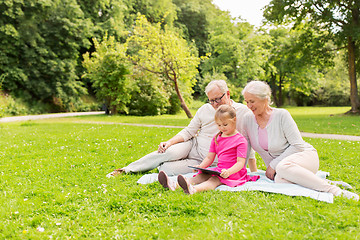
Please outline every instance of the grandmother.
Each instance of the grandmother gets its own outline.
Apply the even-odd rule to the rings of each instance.
[[[359,196],[357,194],[341,189],[337,186],[329,183],[340,183],[322,179],[315,175],[319,167],[319,159],[317,151],[313,146],[303,140],[295,122],[287,110],[274,108],[270,106],[271,102],[271,89],[267,83],[260,81],[251,81],[245,87],[242,92],[248,107],[252,112],[246,114],[243,119],[242,133],[248,141],[248,148],[252,147],[262,158],[266,166],[266,177],[278,183],[294,183],[312,189],[323,192],[329,192],[336,196],[342,195],[347,198],[358,200]]]

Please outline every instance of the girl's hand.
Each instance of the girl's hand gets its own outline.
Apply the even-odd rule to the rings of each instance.
[[[222,169],[220,176],[223,178],[228,178],[230,175],[230,171],[229,173],[228,169]]]
[[[271,166],[268,166],[267,170],[266,168],[266,174],[265,172],[266,177],[270,179],[270,180],[274,180],[276,172]]]
[[[194,174],[195,173],[199,171],[197,169],[193,169]],[[200,165],[195,165],[192,167],[200,167]]]

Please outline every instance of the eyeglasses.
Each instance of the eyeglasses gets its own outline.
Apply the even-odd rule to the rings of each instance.
[[[207,100],[209,104],[210,102],[211,106],[213,104],[216,102],[216,103],[220,103],[222,98],[224,97],[226,93],[224,93],[220,98],[216,98],[212,100],[209,99]]]

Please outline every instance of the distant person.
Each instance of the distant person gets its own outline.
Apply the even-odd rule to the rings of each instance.
[[[199,108],[189,125],[182,130],[168,141],[160,143],[157,151],[150,153],[125,167],[115,170],[107,175],[109,177],[125,173],[145,172],[159,167],[159,171],[165,171],[169,176],[188,173],[192,171],[188,166],[199,165],[207,155],[212,137],[217,133],[217,126],[214,120],[215,111],[219,106],[227,104],[235,108],[237,116],[237,128],[239,129],[242,123],[242,118],[245,113],[249,112],[249,109],[241,103],[237,103],[230,99],[230,93],[225,80],[212,80],[205,89],[205,92],[208,97],[208,102]],[[253,150],[249,160],[249,166],[252,171],[256,171],[256,162]],[[214,160],[215,167],[217,160]]]
[[[222,105],[216,110],[215,117],[215,121],[220,132],[214,136],[211,142],[210,149],[205,159],[197,167],[210,169],[221,173],[220,176],[210,174],[199,171],[199,173],[193,177],[188,179],[181,175],[178,176],[178,184],[183,189],[186,194],[192,194],[199,192],[210,190],[213,190],[217,187],[224,184],[231,187],[235,187],[243,184],[248,181],[256,181],[260,176],[251,176],[247,175],[246,163],[247,149],[247,141],[236,129],[236,111],[231,105]],[[177,184],[170,180],[165,172],[160,171],[158,177],[159,182],[162,186],[171,190],[175,190]],[[216,167],[212,168],[207,168],[214,163],[216,154],[218,157],[218,163]]]
[[[311,145],[303,140],[295,122],[287,110],[274,108],[270,106],[271,102],[271,90],[267,83],[260,81],[252,81],[246,85],[242,92],[248,107],[252,112],[248,113],[244,116],[242,128],[244,137],[248,140],[248,148],[252,147],[262,158],[266,166],[266,177],[278,183],[292,183],[300,185],[304,187],[323,192],[329,192],[336,196],[342,195],[347,198],[358,200],[359,196],[357,194],[341,189],[337,186],[331,185],[329,180],[322,179],[315,175],[319,167],[319,158],[316,149]]]

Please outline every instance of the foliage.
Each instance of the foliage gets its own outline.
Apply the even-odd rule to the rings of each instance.
[[[294,30],[282,27],[269,30],[269,41],[264,44],[264,48],[268,49],[268,53],[267,62],[263,65],[266,73],[266,80],[269,84],[271,88],[274,101],[277,107],[284,105],[284,98],[288,96],[292,96],[292,99],[296,101],[298,105],[305,105],[313,99],[312,93],[312,89],[316,89],[320,78],[323,78],[320,70],[329,65],[327,61],[332,56],[327,56],[325,60],[324,58],[313,57],[314,52],[309,49],[321,48],[326,50],[326,46],[319,46],[315,35],[301,29]],[[306,34],[308,39],[313,39],[312,41],[308,42],[304,40],[304,34]],[[307,100],[305,97],[309,96]]]
[[[109,179],[104,176],[113,169],[123,166],[156,149],[157,143],[172,136],[179,130],[168,128],[152,128],[103,124],[76,124],[47,121],[24,122],[15,124],[0,124],[0,162],[1,168],[0,219],[0,239],[64,239],[68,238],[83,239],[191,239],[227,238],[234,239],[275,239],[280,238],[303,239],[320,239],[325,238],[352,239],[360,233],[359,219],[360,211],[357,202],[337,197],[332,205],[304,197],[294,197],[257,191],[237,192],[211,191],[190,196],[186,195],[180,190],[173,192],[166,191],[157,183],[145,185],[135,183],[144,174],[131,174]],[[347,181],[355,188],[351,191],[359,192],[360,183],[356,177],[360,169],[359,164],[360,148],[358,142],[316,139],[305,139],[318,150],[321,161],[319,166],[321,170],[330,172],[330,179]],[[259,168],[264,169],[264,165],[258,160]],[[114,120],[119,117],[105,117]]]
[[[162,82],[158,80],[157,76],[148,72],[140,71],[135,67],[133,71],[132,79],[131,94],[131,100],[128,105],[130,115],[142,115],[140,116],[149,115],[157,115],[166,113],[168,108],[170,107],[169,96],[170,94],[166,92],[162,86]]]
[[[208,53],[209,47],[209,33],[211,29],[211,19],[218,14],[221,10],[216,9],[210,0],[172,0],[177,7],[177,18],[174,23],[175,26],[183,32],[183,36],[189,43],[194,42],[198,50],[200,56],[204,56]]]
[[[324,78],[319,80],[319,87],[313,90],[314,94],[314,99],[315,103],[328,106],[350,106],[350,87],[348,81],[348,75],[346,63],[346,55],[344,51],[338,51],[334,60],[334,67],[327,70],[324,74]]]
[[[104,101],[107,107],[110,109],[112,114],[116,114],[119,112],[128,113],[127,105],[130,101],[131,97],[129,88],[130,84],[128,76],[130,67],[127,62],[126,53],[126,45],[116,42],[114,37],[110,36],[110,37],[105,36],[100,44],[96,39],[93,39],[95,50],[90,57],[90,53],[85,53],[83,64],[87,71],[83,77],[90,79],[96,92],[96,96],[99,102]]]
[[[92,38],[102,39],[106,35],[114,36],[118,40],[124,37],[125,33],[124,14],[126,7],[122,0],[77,0],[77,4],[78,3],[86,19],[90,19],[92,23],[91,32],[92,30]]]
[[[257,79],[263,75],[263,70],[261,67],[266,58],[262,57],[265,54],[264,49],[260,47],[265,39],[261,36],[255,35],[253,27],[249,24],[244,22],[238,22],[235,24],[231,22],[231,18],[228,13],[222,13],[211,20],[211,30],[209,34],[209,41],[210,55],[209,59],[204,62],[201,67],[203,75],[206,73],[215,71],[216,72],[225,74],[229,82],[233,83],[237,87],[243,87],[248,80]]]
[[[305,21],[312,27],[306,28],[311,31],[314,31],[320,35],[319,38],[323,41],[327,41],[331,39],[337,46],[342,47],[346,46],[348,57],[350,87],[351,112],[360,113],[360,101],[358,93],[356,74],[356,61],[360,61],[359,56],[356,56],[360,35],[360,17],[359,19],[360,7],[358,1],[318,0],[292,0],[288,1],[276,0],[272,0],[265,10],[265,16],[268,20],[276,23],[289,22],[294,21],[294,28],[301,26]]]
[[[200,59],[195,56],[191,47],[187,45],[187,42],[183,39],[172,29],[168,26],[165,26],[163,31],[160,23],[153,25],[147,21],[144,16],[139,15],[134,30],[133,34],[127,41],[129,47],[130,57],[134,65],[140,69],[158,75],[163,85],[167,92],[171,92],[175,91],[179,99],[182,108],[187,114],[190,119],[192,116],[186,104],[185,99],[189,99],[191,93],[196,80],[195,76],[198,72],[196,67],[199,65]]]
[[[125,21],[128,29],[131,30],[138,15],[139,14],[145,16],[147,20],[151,23],[157,23],[161,22],[165,25],[172,25],[177,16],[176,15],[176,7],[171,0],[159,0],[155,1],[149,0],[123,0],[127,8],[125,15]]]
[[[25,101],[32,99],[55,103],[56,101],[60,102],[60,110],[71,110],[71,103],[78,100],[78,93],[86,93],[82,83],[78,79],[76,69],[78,56],[78,52],[81,47],[88,47],[90,42],[86,39],[89,35],[89,22],[85,19],[81,10],[75,0],[50,0],[38,1],[34,0],[22,1],[18,0],[14,1],[3,1],[0,2],[0,63],[0,74],[7,74],[3,84],[4,90],[11,92],[13,95],[23,97]]]

